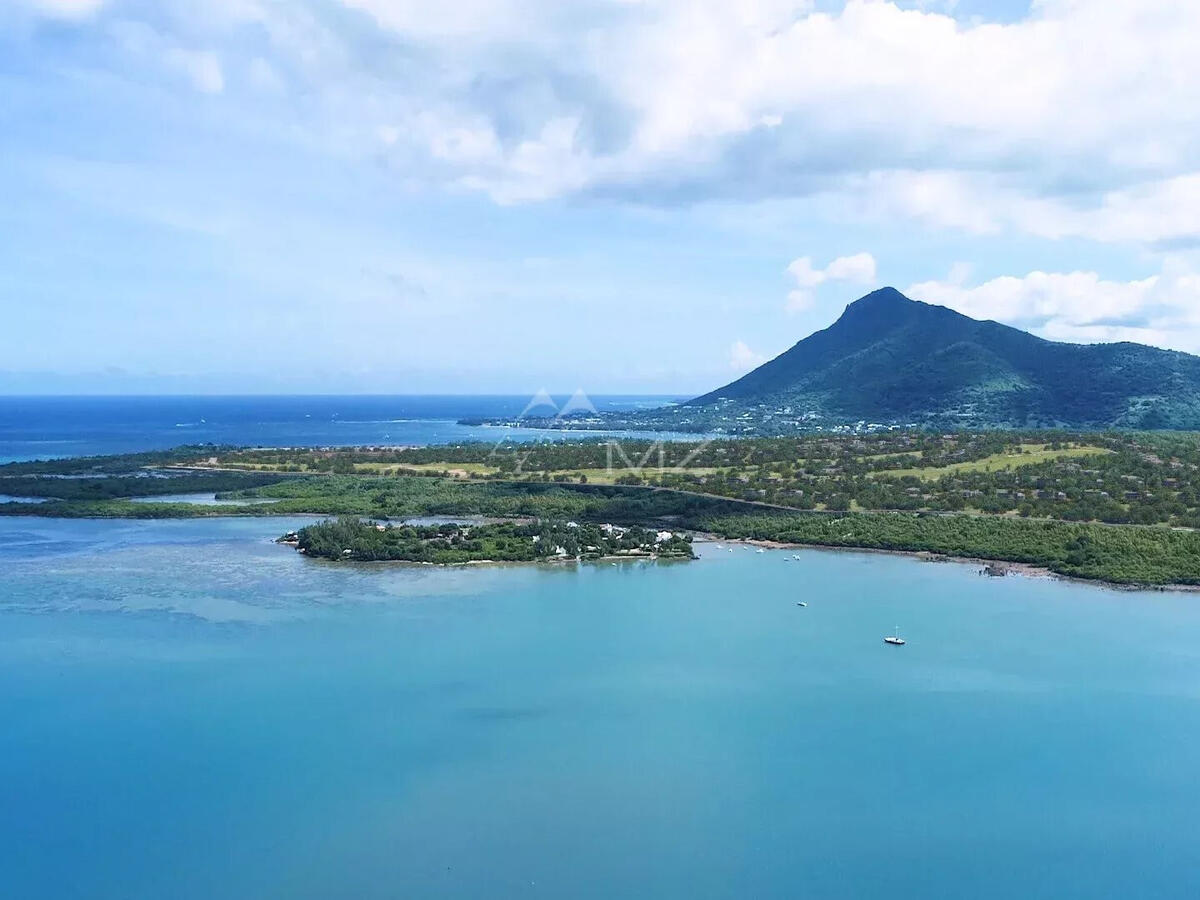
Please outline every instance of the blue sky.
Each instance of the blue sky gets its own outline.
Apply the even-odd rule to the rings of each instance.
[[[697,393],[729,380],[835,319],[847,302],[881,284],[1061,340],[1137,340],[1200,353],[1200,59],[1188,38],[1200,32],[1200,5],[1187,0],[910,3],[767,0],[470,0],[441,6],[413,0],[212,0],[208,3],[114,0],[15,0],[0,11],[0,392],[526,392],[534,389]]]

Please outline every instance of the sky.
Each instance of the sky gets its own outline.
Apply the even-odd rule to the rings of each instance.
[[[524,393],[538,390],[694,395],[729,381],[836,319],[847,303],[879,285],[1060,341],[1131,340],[1200,353],[1200,4],[1192,0],[848,0],[133,0],[5,0],[0,3],[0,393]]]

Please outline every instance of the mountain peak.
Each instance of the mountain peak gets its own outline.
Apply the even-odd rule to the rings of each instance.
[[[1079,345],[1054,343],[1005,325],[976,320],[946,307],[913,300],[892,287],[882,287],[850,303],[836,322],[735,381],[690,402],[693,407],[722,401],[787,410],[809,422],[845,424],[858,421],[993,426],[1200,427],[1200,358],[1139,345]]]
[[[869,293],[850,303],[849,307],[889,305],[893,305],[902,303],[911,304],[916,302],[907,297],[894,287],[884,286]]]
[[[893,287],[887,286],[873,291],[854,301],[848,305],[834,327],[850,327],[857,330],[881,331],[898,327],[910,321],[915,317],[934,308],[910,299]]]

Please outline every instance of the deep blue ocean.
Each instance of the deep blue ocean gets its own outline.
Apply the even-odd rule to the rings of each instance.
[[[1147,898],[1200,897],[1200,594],[1120,591],[1048,579],[980,577],[973,566],[867,553],[768,550],[700,543],[698,562],[444,567],[310,561],[271,539],[307,520],[294,517],[151,521],[0,518],[0,898],[106,900],[315,900],[319,898],[813,898],[817,900]],[[419,434],[462,437],[451,421],[460,398],[315,398],[234,401],[202,399],[5,401],[0,437],[10,457],[131,450],[201,439],[237,443],[415,442]],[[898,624],[909,644],[899,649],[881,642]]]
[[[462,395],[434,396],[318,396],[62,397],[0,397],[0,463],[28,459],[120,453],[199,443],[266,446],[341,446],[371,444],[431,444],[473,440],[545,440],[560,436],[580,437],[580,431],[559,433],[533,429],[462,426],[456,421],[472,417],[517,417],[531,404],[530,396]],[[587,398],[598,411],[652,408],[685,398],[605,395]],[[561,395],[531,410],[529,415],[552,416],[571,399]]]

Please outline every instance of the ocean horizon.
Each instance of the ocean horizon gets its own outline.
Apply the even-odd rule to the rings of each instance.
[[[486,394],[424,395],[299,395],[0,395],[0,463],[35,459],[126,453],[200,443],[265,446],[423,445],[467,441],[521,441],[554,439],[555,433],[540,429],[482,427],[457,424],[464,417],[519,417],[532,402],[529,395]],[[623,411],[660,406],[688,398],[680,396],[604,394],[588,398],[598,411]],[[535,415],[552,415],[571,399],[563,393],[529,411]],[[574,432],[567,435],[576,439],[588,433]]]
[[[583,0],[568,2],[326,0],[0,0],[0,900],[1193,900],[1200,897],[1200,402],[1200,3],[1195,0]]]

